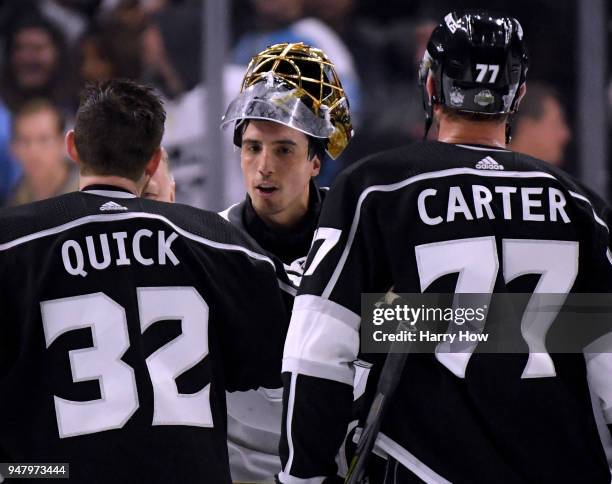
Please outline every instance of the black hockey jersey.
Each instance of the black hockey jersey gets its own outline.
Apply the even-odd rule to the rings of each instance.
[[[283,232],[269,228],[257,214],[248,195],[246,199],[227,208],[220,215],[237,227],[250,237],[272,257],[283,264],[282,272],[278,274],[280,280],[285,280],[295,288],[299,287],[306,259],[317,225],[322,205],[328,190],[327,188],[319,188],[315,181],[311,181],[308,211],[300,222],[290,230]],[[294,301],[291,297],[290,304]]]
[[[241,233],[216,214],[177,204],[173,205],[141,199],[114,187],[91,187],[91,189],[0,212],[0,461],[5,462],[69,462],[71,482],[104,483],[230,483],[227,452],[225,391],[280,386],[280,362],[287,319],[271,259],[259,253]]]
[[[525,155],[487,147],[427,142],[371,156],[341,174],[328,194],[319,225],[294,308],[283,359],[285,418],[281,450],[284,469],[280,476],[282,483],[336,474],[334,457],[345,433],[351,410],[353,362],[357,357],[380,364],[381,356],[360,354],[361,293],[384,293],[391,288],[398,293],[488,293],[493,292],[544,293],[612,293],[612,254],[610,250],[609,211],[602,202],[561,171]],[[532,372],[528,354],[473,354],[459,361],[430,354],[410,354],[377,439],[377,451],[398,461],[397,482],[517,483],[522,482],[610,482],[610,477],[591,403],[604,407],[600,412],[612,423],[612,354],[599,354],[586,363],[582,354],[551,355],[551,364],[545,373]],[[587,378],[597,398],[592,403]]]
[[[237,392],[227,395],[228,421],[228,443],[230,467],[233,480],[243,482],[270,482],[280,470],[280,460],[278,451],[281,429],[282,401],[282,388],[267,389],[261,388],[255,391]],[[285,283],[281,285],[286,306],[290,312],[301,279],[305,262],[317,224],[323,200],[328,189],[319,188],[315,182],[311,180],[308,211],[297,225],[286,231],[271,230],[257,214],[248,195],[242,202],[233,205],[219,214],[238,228],[276,262],[278,279]]]

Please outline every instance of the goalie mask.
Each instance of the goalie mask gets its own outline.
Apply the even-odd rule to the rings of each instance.
[[[525,82],[528,66],[528,57],[523,38],[523,33],[520,23],[512,17],[492,15],[482,10],[463,13],[450,12],[433,31],[419,69],[419,84],[422,94],[426,120],[425,136],[433,120],[433,104],[440,104],[461,112],[488,114],[512,114],[517,108],[520,86]],[[431,71],[435,86],[434,95],[430,98],[426,89],[427,78]]]
[[[271,46],[251,59],[243,80],[240,94],[231,102],[222,120],[221,127],[235,122],[234,144],[240,145],[240,126],[243,120],[256,119],[273,121],[300,131],[309,136],[325,140],[325,149],[332,158],[337,158],[347,145],[353,134],[348,101],[336,72],[333,64],[322,51],[301,43],[285,43]]]

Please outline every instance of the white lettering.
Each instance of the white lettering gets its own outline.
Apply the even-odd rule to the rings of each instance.
[[[459,341],[480,342],[485,342],[488,340],[489,334],[484,334],[467,331],[459,331]]]
[[[143,258],[140,247],[140,241],[142,237],[146,237],[150,238],[152,236],[152,232],[147,229],[139,229],[135,234],[133,239],[132,246],[134,256],[138,262],[146,266],[152,265],[154,263],[153,259],[149,258]]]
[[[510,194],[517,192],[517,188],[509,186],[495,186],[495,193],[502,193],[502,200],[504,215],[504,220],[511,220],[512,216]]]
[[[131,263],[130,259],[126,255],[125,240],[127,237],[127,232],[116,232],[111,235],[116,241],[116,243],[119,255],[115,262],[117,266],[126,265],[130,265]]]
[[[168,257],[173,264],[175,266],[179,264],[179,260],[172,251],[170,246],[173,242],[178,236],[176,232],[172,232],[170,236],[166,240],[164,231],[159,230],[158,235],[158,261],[160,265],[166,265],[166,257]]]
[[[531,212],[531,208],[537,208],[542,207],[542,200],[534,200],[529,197],[532,195],[540,195],[543,191],[543,187],[521,187],[521,194],[523,214],[523,220],[528,221],[545,221],[545,216],[542,214],[535,214]]]
[[[75,240],[67,240],[62,246],[61,252],[63,264],[67,272],[71,275],[79,275],[83,277],[87,277],[87,273],[84,269],[84,256],[80,246]],[[70,248],[74,251],[76,265],[73,265],[70,259]]]
[[[550,220],[556,223],[557,219],[557,213],[559,214],[565,223],[570,223],[570,219],[565,210],[566,200],[564,194],[559,190],[553,187],[549,187],[549,202]]]
[[[447,222],[454,221],[455,219],[455,214],[462,213],[467,220],[473,220],[473,217],[468,207],[464,197],[459,186],[455,186],[450,187],[448,204],[447,215]]]
[[[487,187],[479,185],[473,185],[472,188],[474,204],[474,208],[476,216],[476,218],[483,218],[483,207],[487,213],[487,217],[490,219],[494,219],[495,217],[491,208],[490,205],[493,197],[491,192]]]
[[[430,225],[435,225],[439,224],[443,222],[443,217],[439,216],[432,218],[428,215],[425,205],[425,198],[430,196],[434,196],[437,194],[437,190],[429,188],[424,190],[419,194],[417,204],[418,202],[418,209],[421,219],[425,224]]]
[[[99,235],[102,254],[102,262],[99,262],[97,258],[94,242],[92,236],[86,236],[86,242],[89,259],[89,261],[92,267],[99,270],[108,268],[110,266],[111,260],[110,252],[107,234],[101,234]]]

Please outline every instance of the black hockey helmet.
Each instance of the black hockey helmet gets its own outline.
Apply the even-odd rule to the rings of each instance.
[[[516,110],[520,87],[525,81],[528,68],[528,56],[523,37],[523,30],[517,19],[508,16],[496,15],[483,11],[450,12],[433,31],[419,69],[419,84],[422,92],[426,121],[425,136],[433,120],[433,104],[440,104],[458,111],[485,114],[511,114]],[[435,94],[430,98],[426,89],[426,83],[429,72],[434,76]]]

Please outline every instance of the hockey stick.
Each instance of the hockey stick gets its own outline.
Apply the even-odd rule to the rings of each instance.
[[[411,342],[403,342],[395,341],[391,346],[380,375],[377,387],[377,391],[371,406],[353,458],[346,477],[345,484],[363,484],[365,468],[375,443],[389,400],[393,395],[401,378],[407,357],[410,350]],[[396,334],[402,334],[401,331],[410,331],[414,330],[401,320],[397,327]]]

